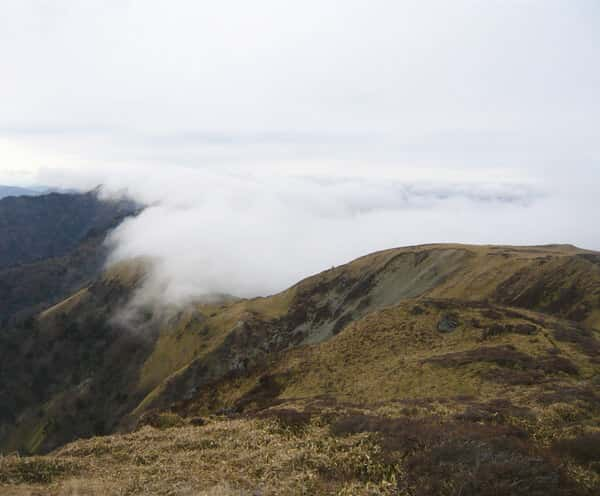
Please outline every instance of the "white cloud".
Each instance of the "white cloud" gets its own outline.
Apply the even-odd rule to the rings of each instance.
[[[354,167],[351,175],[344,176],[345,167],[329,164],[326,173],[310,175],[302,168],[303,175],[266,166],[245,171],[235,168],[227,172],[218,167],[194,168],[147,166],[96,170],[96,176],[87,172],[78,179],[72,172],[58,180],[64,185],[67,177],[75,185],[105,183],[107,195],[124,192],[151,206],[135,218],[125,222],[112,234],[113,260],[142,256],[152,257],[156,262],[148,288],[154,296],[159,288],[162,302],[177,302],[212,293],[226,293],[242,296],[264,295],[283,289],[308,275],[373,251],[395,246],[434,242],[529,244],[571,242],[586,245],[599,241],[594,227],[599,219],[595,210],[589,210],[590,218],[583,222],[573,217],[573,213],[589,207],[590,197],[581,184],[569,183],[579,193],[546,187],[552,185],[533,177],[526,181],[519,175],[492,182],[476,175],[469,181],[442,175],[438,181],[428,179],[436,176],[436,170],[381,169],[376,176],[368,167]]]

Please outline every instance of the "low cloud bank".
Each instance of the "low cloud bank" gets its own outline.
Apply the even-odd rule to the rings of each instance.
[[[600,243],[595,227],[598,215],[595,205],[595,183],[586,185],[585,175],[576,176],[579,183],[569,182],[567,175],[551,178],[529,177],[505,172],[501,175],[488,171],[446,169],[442,175],[435,171],[386,168],[371,169],[331,168],[307,168],[293,171],[289,168],[215,168],[153,167],[143,166],[80,172],[79,177],[72,171],[54,179],[70,186],[89,187],[100,182],[107,197],[125,194],[148,206],[141,214],[122,223],[107,240],[111,248],[110,263],[135,257],[148,257],[153,261],[151,273],[144,288],[135,298],[138,303],[160,302],[166,304],[178,304],[219,294],[247,297],[270,294],[282,290],[309,275],[377,250],[406,245],[447,242],[495,244],[538,244],[566,242],[596,249]]]
[[[533,240],[517,224],[517,220],[532,216],[545,195],[527,184],[487,182],[403,180],[399,177],[323,174],[305,175],[227,172],[211,169],[158,168],[150,173],[130,170],[104,176],[86,176],[87,181],[104,180],[103,194],[108,196],[126,194],[148,205],[141,214],[124,222],[110,235],[111,263],[134,257],[149,257],[154,261],[151,275],[138,301],[156,299],[168,304],[184,302],[217,294],[228,294],[245,297],[270,294],[281,290],[311,274],[373,251],[403,245],[430,242],[525,242]]]

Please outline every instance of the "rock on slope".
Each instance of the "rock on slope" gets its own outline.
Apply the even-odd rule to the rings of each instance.
[[[590,494],[599,488],[600,398],[596,388],[600,380],[600,255],[568,246],[518,247],[429,245],[381,251],[309,278],[275,296],[213,304],[194,304],[182,309],[141,309],[135,334],[119,327],[113,316],[143,276],[143,263],[116,267],[97,282],[39,316],[32,334],[12,333],[0,349],[11,349],[10,356],[1,356],[4,404],[1,442],[5,450],[47,451],[75,438],[139,428],[144,425],[177,429],[163,433],[145,427],[131,435],[77,442],[46,458],[30,459],[57,468],[48,485],[35,489],[53,491],[79,476],[95,479],[107,493],[125,485],[133,493],[187,494],[220,486],[269,494],[329,493],[373,494]],[[25,460],[10,458],[0,475],[15,492],[30,487]],[[207,456],[224,470],[210,473],[210,464],[189,459]],[[253,451],[257,449],[273,455],[255,463]],[[18,396],[28,382],[35,385],[35,394]],[[110,475],[113,462],[124,466],[121,476]],[[210,419],[205,426],[191,427],[198,415]],[[173,473],[170,482],[158,475],[162,469]],[[37,360],[21,360],[28,354]],[[194,469],[206,477],[194,477]]]

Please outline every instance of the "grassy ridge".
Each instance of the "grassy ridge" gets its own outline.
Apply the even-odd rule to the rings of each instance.
[[[125,332],[112,319],[143,279],[145,261],[117,266],[84,291],[41,315],[36,330],[16,336],[6,367],[15,383],[2,391],[13,402],[14,427],[5,423],[0,438],[4,448],[42,452],[79,437],[136,429],[144,425],[174,425],[167,432],[143,430],[126,436],[79,441],[50,457],[49,461],[106,439],[133,453],[142,449],[141,439],[156,439],[173,457],[172,463],[162,452],[140,464],[123,457],[123,473],[111,477],[110,461],[94,451],[79,472],[109,492],[137,481],[129,493],[138,494],[150,487],[156,493],[254,494],[316,494],[533,494],[575,494],[598,489],[598,460],[585,453],[599,451],[600,398],[595,391],[600,380],[600,255],[568,246],[520,247],[429,245],[382,251],[307,278],[286,291],[270,297],[173,308],[146,308],[137,316],[144,333]],[[223,453],[212,460],[186,461],[173,439],[209,432],[210,442],[223,443]],[[41,386],[37,396],[16,400],[16,392],[40,372],[9,368],[32,350],[52,377],[51,387]],[[259,448],[271,454],[251,466],[252,454],[242,464],[232,444],[235,436],[262,436],[276,425],[284,430]],[[34,490],[51,492],[77,481],[75,472]],[[361,445],[355,467],[344,457],[355,448],[336,448],[347,442]],[[193,428],[187,424],[197,417],[210,418],[209,427]],[[159,474],[166,471],[180,474],[161,485]],[[26,483],[11,481],[6,488],[25,491]],[[85,369],[73,369],[82,356],[90,360]],[[296,462],[285,458],[288,450],[300,450]],[[439,474],[428,460],[437,460],[445,467]],[[207,471],[220,460],[220,470],[211,475]],[[156,416],[180,420],[155,423]],[[524,476],[530,485],[517,486]],[[372,468],[366,460],[378,460]]]

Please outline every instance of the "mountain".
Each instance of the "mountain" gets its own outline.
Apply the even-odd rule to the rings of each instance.
[[[524,247],[452,245],[439,244],[399,248],[375,253],[308,278],[272,297],[189,304],[184,307],[131,307],[128,302],[145,277],[150,261],[134,260],[113,266],[94,281],[42,313],[26,327],[5,329],[0,339],[0,449],[6,454],[16,451],[37,456],[22,458],[5,455],[0,466],[0,489],[20,494],[86,491],[90,494],[357,494],[465,495],[598,494],[600,479],[600,254],[566,245]]]
[[[139,208],[128,200],[108,201],[99,199],[96,191],[81,194],[75,193],[66,194],[54,193],[32,197],[25,196],[4,198],[0,200],[0,323],[24,318],[28,315],[58,301],[97,275],[104,264],[106,253],[103,243],[106,234],[126,217],[134,214]]]
[[[10,196],[33,196],[41,194],[37,189],[32,189],[14,186],[10,186],[0,185],[0,199]]]
[[[63,256],[72,250],[85,238],[115,225],[116,220],[133,212],[135,208],[129,200],[103,201],[99,199],[96,191],[82,194],[69,194],[53,193],[32,197],[23,196],[3,198],[0,202],[0,231],[3,235],[0,239],[0,268],[37,261],[41,259]]]

